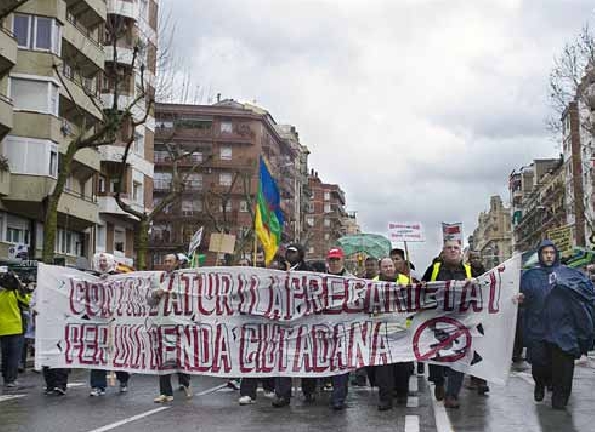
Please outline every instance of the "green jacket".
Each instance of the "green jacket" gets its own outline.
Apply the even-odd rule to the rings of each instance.
[[[21,307],[28,307],[30,299],[30,294],[22,294],[16,291],[3,289],[0,289],[0,336],[14,335],[23,333],[23,325],[21,311]]]

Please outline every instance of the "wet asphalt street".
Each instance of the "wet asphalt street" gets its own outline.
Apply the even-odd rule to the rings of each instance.
[[[30,372],[21,377],[21,389],[0,393],[0,432],[35,432],[48,431],[81,432],[222,431],[273,431],[277,432],[330,430],[335,431],[371,432],[394,431],[402,432],[491,431],[503,431],[592,432],[595,428],[595,361],[591,360],[588,365],[576,368],[573,394],[567,411],[553,411],[549,405],[549,396],[543,403],[535,403],[532,398],[533,388],[530,370],[512,373],[507,386],[492,386],[488,397],[480,397],[470,390],[463,389],[461,396],[462,405],[460,410],[447,410],[433,399],[432,392],[424,375],[412,377],[408,404],[383,413],[377,410],[378,390],[365,387],[350,387],[347,410],[335,412],[328,407],[330,393],[320,392],[314,405],[303,404],[300,391],[292,400],[291,408],[274,409],[259,389],[259,398],[255,404],[241,407],[237,403],[239,392],[227,388],[224,380],[195,375],[192,380],[195,396],[189,400],[180,392],[176,393],[174,402],[169,404],[154,404],[153,399],[157,394],[157,378],[153,376],[133,376],[128,394],[119,395],[115,388],[110,388],[106,397],[94,398],[89,397],[88,372],[79,370],[71,374],[70,385],[66,397],[46,396],[42,393],[42,376]]]

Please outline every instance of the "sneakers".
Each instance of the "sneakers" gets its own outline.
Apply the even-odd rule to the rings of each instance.
[[[239,380],[229,380],[227,384],[227,387],[232,389],[235,390],[239,390],[240,386],[240,384]]]
[[[435,389],[434,390],[434,394],[436,398],[437,401],[441,401],[444,400],[445,394],[445,390],[443,385],[436,385]]]
[[[154,400],[155,403],[161,403],[172,402],[173,400],[173,396],[161,395],[157,397]]]
[[[266,389],[263,393],[263,396],[266,398],[271,399],[275,398],[275,392],[273,391],[266,391]]]
[[[66,392],[66,390],[62,388],[58,387],[56,387],[53,389],[53,393],[58,396],[64,396]],[[47,395],[47,392],[46,393]]]
[[[46,396],[50,396],[54,395],[54,390],[52,389],[47,389],[43,391]]]
[[[458,400],[456,398],[452,397],[447,397],[445,401],[444,402],[444,407],[447,408],[456,409],[460,408],[460,404]]]
[[[120,393],[126,393],[128,392],[128,388],[127,385],[120,384]]]
[[[6,382],[5,387],[10,388],[14,388],[18,386],[18,383],[15,381],[11,382],[7,383]]]
[[[240,406],[242,406],[254,403],[256,401],[249,396],[241,396],[238,401]]]
[[[93,388],[90,394],[91,397],[96,397],[105,395],[105,389],[99,388]]]
[[[181,386],[182,388],[182,390],[187,398],[191,398],[193,395],[193,394],[192,390],[190,386]]]

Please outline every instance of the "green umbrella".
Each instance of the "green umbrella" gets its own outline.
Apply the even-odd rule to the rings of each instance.
[[[379,259],[386,257],[388,257],[391,249],[391,242],[384,236],[372,234],[360,234],[341,237],[337,242],[338,246],[341,247],[346,255],[352,255],[358,253],[364,253],[374,258]]]

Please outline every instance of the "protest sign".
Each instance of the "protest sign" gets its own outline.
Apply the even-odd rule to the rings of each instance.
[[[388,237],[391,243],[402,242],[424,242],[425,240],[423,226],[420,222],[388,222]]]
[[[573,255],[573,242],[572,237],[573,231],[572,226],[564,226],[564,227],[548,230],[546,232],[546,237],[555,243],[561,257],[567,258]]]
[[[443,242],[452,241],[456,241],[462,245],[463,243],[463,230],[462,223],[446,223],[442,223],[443,238]]]
[[[39,265],[36,365],[60,368],[95,368],[153,374],[180,372],[227,377],[269,377],[273,376],[320,377],[344,373],[362,367],[409,361],[421,361],[441,364],[499,383],[504,383],[508,374],[515,330],[516,306],[512,300],[518,291],[520,260],[518,255],[474,281],[446,282],[406,285],[306,272],[287,272],[248,267],[208,267],[165,274],[160,272],[135,272],[101,279],[66,267]],[[159,287],[166,292],[159,301],[153,294]]]

